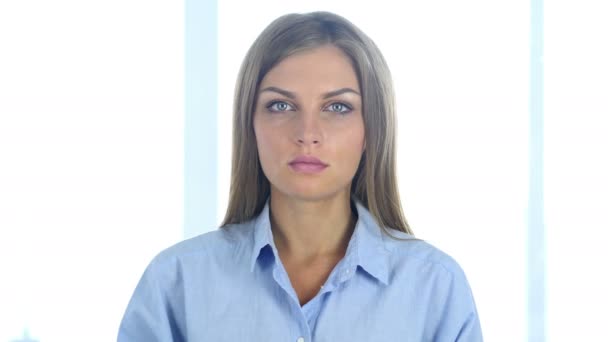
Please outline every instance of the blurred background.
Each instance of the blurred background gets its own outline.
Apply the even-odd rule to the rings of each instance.
[[[399,183],[405,214],[418,237],[426,240],[453,256],[463,267],[473,288],[486,341],[607,341],[608,274],[606,241],[608,225],[608,81],[607,6],[603,0],[556,1],[528,0],[343,1],[200,0],[166,1],[1,0],[0,4],[0,342],[115,341],[119,323],[136,284],[149,261],[163,249],[183,239],[216,229],[227,205],[230,169],[232,92],[240,63],[253,40],[271,20],[285,13],[327,10],[345,16],[370,36],[383,51],[393,74],[397,94]]]

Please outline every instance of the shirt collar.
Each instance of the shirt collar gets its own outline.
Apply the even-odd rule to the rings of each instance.
[[[365,271],[386,285],[388,284],[389,266],[389,253],[385,246],[383,233],[381,228],[366,207],[359,201],[355,199],[355,203],[358,215],[358,220],[351,241],[357,253],[356,257],[357,265],[361,266]]]
[[[358,215],[358,219],[344,258],[344,267],[348,267],[359,266],[372,276],[384,284],[388,285],[389,261],[389,254],[384,244],[384,238],[381,229],[371,214],[360,201],[353,199],[355,204]],[[251,260],[250,270],[253,271],[256,263],[264,247],[270,246],[276,259],[279,256],[274,242],[270,222],[269,200],[268,199],[261,213],[255,219],[253,223],[253,246]]]
[[[276,258],[279,255],[275,245],[272,233],[270,221],[270,217],[269,200],[267,200],[263,209],[253,222],[253,246],[251,260],[250,270],[253,271],[262,249],[267,246],[271,247]]]

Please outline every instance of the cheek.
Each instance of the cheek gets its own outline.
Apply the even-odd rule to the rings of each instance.
[[[353,130],[351,135],[349,137],[351,146],[353,146],[353,147],[358,154],[362,154],[365,147],[365,130],[363,122],[360,122]]]
[[[254,122],[254,129],[259,158],[263,168],[265,169],[272,162],[273,156],[277,156],[277,140],[276,133],[273,134],[274,130],[270,129],[264,125],[256,124]]]
[[[348,168],[357,168],[360,160],[363,153],[365,143],[364,130],[359,127],[360,126],[355,126],[348,130],[348,133],[341,136],[339,144],[340,148],[336,151],[343,164]]]

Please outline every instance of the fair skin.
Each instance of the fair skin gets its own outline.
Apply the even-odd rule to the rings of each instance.
[[[254,129],[262,168],[271,185],[270,205],[272,229],[277,250],[302,305],[314,297],[326,280],[334,266],[343,258],[356,221],[350,206],[350,186],[360,161],[365,145],[365,131],[361,109],[362,105],[358,80],[348,57],[336,47],[329,45],[297,53],[285,59],[271,69],[262,80],[254,113]],[[317,158],[324,166],[319,170],[312,171],[293,166],[294,159],[301,156]]]

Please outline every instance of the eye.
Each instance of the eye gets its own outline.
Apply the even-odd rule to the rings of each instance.
[[[278,112],[291,111],[295,109],[289,104],[283,101],[274,101],[267,105],[267,109],[271,111],[272,112]]]
[[[327,108],[326,106],[327,110],[335,112],[342,114],[346,114],[353,110],[351,109],[353,108],[343,103],[337,102],[330,104]]]

